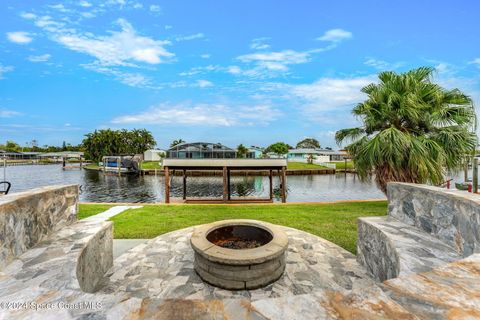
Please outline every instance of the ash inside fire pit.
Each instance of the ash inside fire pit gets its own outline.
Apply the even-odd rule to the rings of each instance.
[[[227,226],[216,229],[207,234],[207,240],[208,240],[218,246],[231,249],[248,249],[260,247],[270,242],[274,237],[267,231],[259,227],[244,225],[236,225],[234,226]]]

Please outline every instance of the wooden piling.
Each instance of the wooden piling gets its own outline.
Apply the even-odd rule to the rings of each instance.
[[[273,200],[273,170],[269,170],[269,199],[272,200]]]
[[[164,171],[165,187],[165,203],[170,203],[170,184],[169,173],[169,169],[168,167],[164,167]]]
[[[186,171],[184,168],[183,173],[183,200],[186,200],[186,186],[187,180]]]
[[[223,201],[226,202],[228,201],[228,179],[227,175],[228,175],[227,171],[227,167],[223,167]]]

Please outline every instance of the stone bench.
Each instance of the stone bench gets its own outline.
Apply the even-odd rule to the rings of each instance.
[[[113,265],[112,244],[112,222],[85,221],[81,221],[60,231],[19,256],[0,272],[0,301],[36,301],[44,295],[59,294],[61,290],[71,291],[95,292],[108,269]]]
[[[369,217],[358,219],[358,235],[357,260],[378,280],[382,281],[404,275],[428,271],[434,268],[462,258],[454,249],[435,237],[401,222],[388,217]]]
[[[39,242],[46,239],[51,235],[67,226],[76,222],[77,205],[79,192],[78,185],[67,185],[65,186],[53,186],[38,188],[23,192],[15,193],[0,197],[0,270],[18,256],[34,246]]]
[[[113,265],[112,241],[112,223],[94,220],[77,222],[78,185],[44,187],[10,195],[0,198],[0,297],[0,301],[31,301],[27,297],[34,299],[45,294],[67,290],[83,292],[95,292],[108,269]]]
[[[359,218],[358,225],[357,260],[362,263],[375,278],[382,281],[404,275],[414,273],[425,272],[443,265],[469,256],[475,253],[480,253],[480,197],[466,192],[454,191],[431,186],[403,183],[389,183],[387,187],[388,207],[388,217]]]

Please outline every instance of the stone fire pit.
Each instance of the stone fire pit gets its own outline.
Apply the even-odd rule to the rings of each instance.
[[[200,226],[196,228],[191,237],[191,245],[195,253],[194,268],[198,275],[206,282],[212,285],[231,290],[252,289],[263,287],[279,279],[285,270],[285,252],[288,246],[288,236],[279,228],[269,223],[253,220],[224,220]]]

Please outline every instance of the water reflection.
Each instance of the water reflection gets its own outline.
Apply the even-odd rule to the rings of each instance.
[[[12,192],[30,189],[34,187],[57,184],[69,184],[73,183],[82,185],[81,200],[91,202],[164,202],[164,180],[162,176],[137,176],[129,175],[119,177],[115,175],[105,175],[99,172],[80,170],[63,171],[60,166],[54,165],[47,166],[20,166],[7,168],[7,180],[12,181]],[[385,198],[382,192],[376,187],[374,182],[361,183],[353,174],[287,176],[287,202],[305,202]],[[268,177],[260,176],[231,176],[231,183],[232,198],[250,197],[269,198],[269,182]],[[187,197],[216,197],[221,198],[223,193],[223,177],[216,176],[212,177],[187,177]],[[181,198],[183,193],[182,177],[176,176],[172,178],[171,196]],[[281,201],[279,177],[275,176],[273,180],[274,196],[275,201]]]

